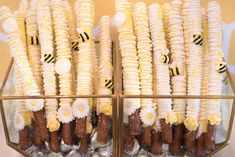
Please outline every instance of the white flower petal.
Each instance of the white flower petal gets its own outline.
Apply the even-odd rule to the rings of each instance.
[[[87,116],[88,116],[89,112],[89,103],[88,99],[77,99],[74,103],[72,108],[73,114],[75,117],[79,118],[83,118]]]
[[[60,107],[58,111],[57,116],[58,120],[63,123],[67,123],[71,122],[74,118],[72,112],[72,107],[68,105],[64,105]]]
[[[139,109],[141,105],[140,104],[140,99],[125,99],[124,102],[124,113],[128,115],[130,115],[134,113],[137,109]]]
[[[26,104],[26,108],[31,111],[35,112],[40,110],[43,109],[44,105],[44,100],[42,99],[26,99],[25,102]]]
[[[156,119],[156,113],[155,109],[151,108],[144,108],[146,109],[142,109],[140,113],[140,115],[141,119],[144,124],[144,125],[149,126],[153,125],[155,123]]]
[[[25,124],[24,117],[18,113],[15,113],[14,118],[14,125],[17,131],[18,130],[22,130],[24,128]]]

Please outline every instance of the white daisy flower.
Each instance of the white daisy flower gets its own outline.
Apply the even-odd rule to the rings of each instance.
[[[124,99],[124,113],[128,115],[132,115],[136,110],[140,108],[141,104],[140,106],[140,99]]]
[[[17,130],[22,130],[24,128],[25,124],[24,118],[21,114],[17,113],[15,113],[14,118],[14,125]]]
[[[74,118],[72,112],[72,107],[69,105],[64,105],[60,107],[58,111],[57,116],[58,120],[63,123],[67,123],[71,122]]]
[[[140,117],[142,121],[144,124],[144,125],[149,126],[153,125],[155,123],[156,119],[156,113],[155,109],[151,108],[146,108],[142,109],[140,113]]]
[[[88,116],[89,112],[89,103],[88,99],[77,99],[73,104],[72,111],[74,116],[78,118],[83,118],[87,116]]]
[[[31,111],[35,112],[40,110],[43,109],[44,105],[44,100],[42,99],[27,99],[25,100],[26,106],[26,108],[30,111]]]

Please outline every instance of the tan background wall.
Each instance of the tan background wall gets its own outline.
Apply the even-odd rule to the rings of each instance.
[[[235,6],[235,0],[218,0],[221,5],[222,8],[223,18],[226,24],[229,24],[234,23],[233,25],[235,25],[235,13],[234,14]],[[114,13],[114,0],[94,0],[96,9],[95,11],[96,15],[96,21],[98,20],[100,16],[105,15],[113,15]],[[2,80],[3,76],[5,72],[10,59],[10,55],[9,50],[5,43],[4,43],[0,41],[0,83]],[[13,151],[8,147],[5,144],[3,133],[2,125],[0,119],[0,156],[4,156],[13,157],[20,155],[19,154]],[[228,62],[231,64],[235,65],[235,31],[232,32],[232,40],[227,40],[229,41],[231,46],[229,48]],[[232,142],[230,146],[229,146],[224,150],[216,155],[216,157],[220,157],[224,156],[235,157],[235,140],[233,136],[232,138]],[[21,0],[0,0],[0,6],[1,6],[5,5],[10,6],[11,9],[16,10],[20,1]],[[144,0],[149,4],[155,2],[161,3],[161,4],[165,2],[169,2],[169,0]],[[209,0],[201,0],[204,7],[208,2]],[[130,0],[130,2],[136,2],[139,0]],[[76,0],[68,0],[72,3]],[[234,29],[235,30],[235,26]]]

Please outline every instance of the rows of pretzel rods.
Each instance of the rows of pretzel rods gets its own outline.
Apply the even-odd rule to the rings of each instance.
[[[222,90],[224,74],[226,70],[222,47],[222,21],[220,8],[217,1],[212,1],[208,4],[207,9],[202,8],[199,0],[173,0],[169,3],[166,3],[162,6],[157,3],[150,4],[148,8],[144,2],[139,2],[132,4],[126,0],[116,0],[115,5],[116,13],[114,17],[115,25],[118,30],[120,50],[122,61],[124,94],[135,95],[139,93],[143,95],[150,95],[154,94],[163,95],[218,95],[222,94]],[[151,153],[155,155],[159,155],[166,151],[173,155],[181,155],[183,149],[198,156],[204,156],[209,152],[215,150],[215,140],[216,128],[221,122],[220,100],[180,99],[160,99],[156,100],[148,99],[126,99],[124,101],[124,154],[128,155],[143,154],[143,150],[146,154]],[[139,140],[140,147],[136,146]],[[152,62],[152,66],[148,65]]]
[[[117,28],[121,58],[123,78],[123,95],[221,95],[225,73],[227,69],[222,48],[222,20],[220,7],[217,1],[212,0],[206,8],[202,8],[199,0],[173,0],[169,3],[162,5],[155,3],[148,5],[144,2],[131,3],[127,0],[115,0],[115,7],[116,13],[113,18],[103,15],[95,28],[95,3],[91,0],[77,0],[74,5],[74,11],[68,0],[22,0],[18,11],[13,14],[8,7],[0,7],[0,20],[2,27],[8,38],[8,44],[15,62],[16,78],[16,94],[20,96],[57,95],[112,95],[114,86],[113,77],[112,48],[111,25]],[[180,99],[125,98],[123,102],[124,106],[123,122],[124,128],[124,155],[130,156],[148,154],[159,155],[168,152],[172,155],[180,156],[183,150],[192,153],[197,157],[201,157],[214,150],[216,145],[215,135],[217,127],[221,122],[220,100]],[[61,154],[66,153],[83,156],[88,154],[111,155],[112,136],[111,138],[112,98],[100,98],[96,99],[86,98],[62,98],[60,99],[36,99],[18,100],[15,109],[14,124],[19,133],[19,147],[24,150],[34,145],[39,148],[46,146],[52,153]],[[99,47],[94,43],[94,39],[99,40]]]
[[[90,95],[94,94],[107,95],[111,95],[113,91],[112,41],[111,36],[111,19],[108,15],[101,18],[96,30],[96,39],[100,40],[99,49],[97,49],[93,39],[94,17],[94,2],[91,0],[77,0],[75,4],[74,10],[69,2],[65,0],[22,0],[18,11],[14,15],[8,7],[1,7],[1,11],[0,20],[4,31],[8,36],[9,40],[8,44],[15,60],[16,78],[16,93],[18,96],[59,95]],[[74,153],[74,155],[85,155],[89,153],[87,149],[106,154],[105,150],[98,148],[106,148],[111,149],[111,136],[110,132],[111,128],[112,104],[111,98],[89,99],[83,98],[74,100],[70,98],[64,99],[50,99],[18,100],[15,110],[14,121],[15,127],[19,132],[19,147],[24,150],[30,148],[33,144],[40,149],[46,146],[52,153],[56,153],[62,155],[61,153]],[[33,142],[30,138],[33,137]]]

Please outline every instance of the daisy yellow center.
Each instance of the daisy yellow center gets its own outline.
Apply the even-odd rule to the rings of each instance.
[[[79,111],[82,112],[86,109],[85,108],[84,105],[79,105],[78,108]]]
[[[70,115],[69,111],[64,111],[63,115],[66,117],[68,117]]]
[[[18,118],[16,118],[16,124],[19,124],[20,123],[20,119]]]
[[[36,104],[37,104],[35,100],[32,101],[32,106],[36,106]]]
[[[148,113],[146,116],[146,117],[148,120],[152,120],[153,118],[153,114],[152,113]]]

